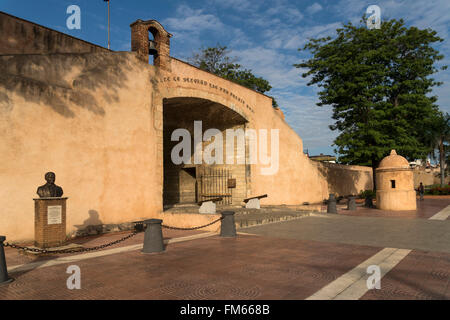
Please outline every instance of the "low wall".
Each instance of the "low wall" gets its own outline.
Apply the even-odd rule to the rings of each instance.
[[[326,182],[326,188],[328,189],[328,193],[333,193],[337,196],[356,195],[364,190],[373,189],[373,184],[372,167],[345,165],[315,161],[311,161],[317,168],[319,172],[323,177]]]
[[[439,171],[425,170],[417,169],[413,171],[414,177],[414,186],[416,189],[419,185],[421,181],[422,182],[424,186],[436,184],[440,184],[440,180]],[[448,184],[450,181],[450,177],[445,177],[445,184]]]

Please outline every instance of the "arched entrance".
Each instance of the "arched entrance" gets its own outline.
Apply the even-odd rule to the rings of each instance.
[[[219,103],[207,99],[188,97],[176,97],[163,100],[163,169],[164,173],[163,186],[163,203],[165,210],[177,204],[187,204],[222,196],[223,200],[219,204],[231,205],[240,203],[246,196],[247,184],[250,167],[247,163],[247,157],[248,151],[246,138],[242,135],[245,131],[247,121],[242,115]],[[184,133],[189,139],[189,155],[185,155],[186,149],[179,153],[181,143],[185,139],[178,133]],[[180,164],[180,159],[173,159],[178,155],[184,159]],[[214,159],[206,160],[208,155],[212,155]],[[196,150],[204,153],[195,155]],[[222,152],[222,161],[219,159]]]

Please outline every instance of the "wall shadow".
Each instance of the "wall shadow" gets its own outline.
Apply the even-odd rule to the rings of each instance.
[[[336,194],[338,196],[354,196],[365,190],[372,189],[372,172],[353,170],[344,165],[319,162],[315,164],[319,171],[328,182],[328,192]],[[357,187],[357,183],[362,179],[366,181],[363,187]]]
[[[88,211],[89,216],[86,220],[85,219],[81,225],[73,225],[77,228],[76,235],[97,235],[102,234],[103,230],[103,222],[100,220],[98,211],[92,209]]]
[[[0,109],[3,112],[12,110],[11,102],[13,93],[18,95],[27,101],[48,105],[57,113],[67,118],[75,118],[75,114],[70,105],[85,109],[97,115],[102,116],[106,113],[99,100],[100,96],[94,92],[99,88],[104,88],[102,98],[108,103],[117,102],[119,98],[116,91],[127,87],[128,78],[125,71],[130,68],[129,63],[129,55],[125,53],[100,53],[78,54],[66,54],[32,55],[25,54],[17,55],[0,56],[0,87],[4,93],[0,94],[0,103],[7,106]],[[75,77],[69,78],[71,73],[76,73]]]

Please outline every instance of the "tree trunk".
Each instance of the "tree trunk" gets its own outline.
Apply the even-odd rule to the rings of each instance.
[[[373,175],[372,173],[373,179],[373,191],[376,191],[376,174],[375,169],[377,168],[372,165]]]
[[[376,191],[376,168],[378,167],[379,161],[378,161],[374,158],[372,158],[372,164],[373,176],[372,174],[373,178],[373,191]]]
[[[445,167],[444,169],[445,163],[445,152],[444,147],[443,140],[441,137],[440,146],[439,144],[440,162],[440,177],[441,187],[444,187],[445,183]]]

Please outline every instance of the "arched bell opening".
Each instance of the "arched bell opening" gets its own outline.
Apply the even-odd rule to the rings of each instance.
[[[159,34],[157,29],[153,27],[149,27],[148,30],[148,52],[150,57],[150,61],[154,64],[155,64],[155,59],[157,58],[158,54],[158,43],[156,39],[157,39]]]
[[[130,25],[131,29],[131,50],[138,53],[138,58],[147,63],[149,63],[149,56],[153,56],[153,64],[158,67],[168,70],[170,69],[170,38],[172,35],[166,31],[160,23],[154,20],[143,21],[139,19]]]

